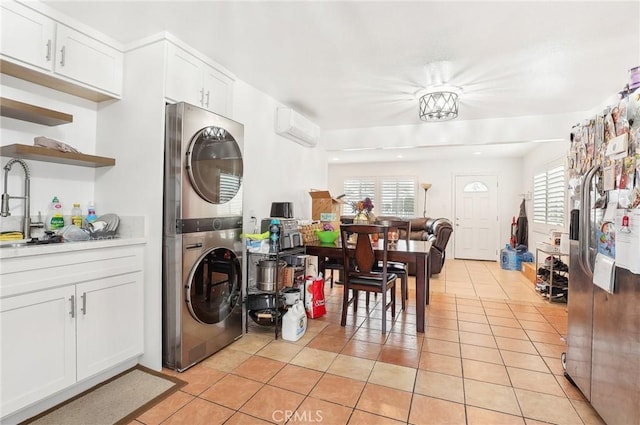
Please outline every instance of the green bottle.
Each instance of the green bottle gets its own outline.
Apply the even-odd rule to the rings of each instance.
[[[49,229],[55,231],[63,228],[64,226],[63,207],[61,203],[55,195],[50,205],[50,216],[48,221]]]

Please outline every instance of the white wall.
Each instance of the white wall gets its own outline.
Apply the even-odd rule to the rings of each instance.
[[[162,71],[164,48],[158,44],[125,55],[123,99],[116,101],[103,102],[99,107],[97,146],[108,155],[116,158],[116,165],[110,169],[96,171],[96,196],[98,205],[122,215],[145,217],[145,235],[147,239],[144,262],[144,353],[141,364],[160,371],[162,359],[162,233],[164,146],[164,75]]]
[[[456,175],[497,175],[499,184],[498,205],[500,215],[498,224],[500,229],[498,250],[509,242],[511,218],[518,215],[523,190],[522,173],[521,174],[522,160],[518,158],[506,159],[467,159],[442,161],[436,158],[430,161],[416,162],[402,162],[392,163],[329,165],[329,188],[333,195],[343,193],[343,179],[358,176],[415,176],[418,183],[429,182],[432,186],[427,193],[427,216],[449,218],[454,224],[454,181]],[[419,187],[417,195],[416,216],[422,216],[424,203],[424,191]],[[447,256],[453,259],[453,238],[447,247]]]
[[[319,148],[311,148],[300,145],[275,133],[276,108],[284,105],[242,81],[235,81],[234,94],[233,119],[244,124],[245,128],[244,161],[244,210],[245,224],[249,223],[249,218],[254,215],[258,220],[270,216],[271,202],[293,202],[294,216],[298,218],[311,219],[311,199],[308,193],[310,189],[325,189],[327,185],[327,154]],[[248,227],[247,231],[254,231]]]
[[[50,126],[4,117],[0,117],[0,142],[3,146],[14,144],[34,145],[34,137],[43,136],[69,144],[84,154],[102,155],[102,152],[96,152],[96,132],[97,110],[96,103],[2,74],[0,89],[2,97],[73,115],[73,122],[56,126]],[[65,215],[70,215],[73,203],[80,203],[85,214],[88,202],[94,200],[94,188],[93,184],[95,169],[90,167],[74,166],[31,160],[27,160],[31,176],[30,182],[31,194],[31,214],[36,217],[39,210],[45,219],[51,199],[56,196],[62,201]],[[8,191],[10,195],[22,196],[24,175],[20,166],[13,166],[8,179]],[[23,204],[21,200],[11,200],[10,207],[12,217],[22,216]],[[20,224],[3,218],[0,227],[3,230],[20,230]],[[4,188],[4,169],[0,174],[0,186]],[[2,167],[10,159],[2,157]]]
[[[545,167],[554,163],[566,163],[566,158],[571,144],[567,141],[540,146],[530,152],[523,161],[521,174],[525,192],[533,194],[533,176]],[[533,223],[533,214],[531,202],[526,202],[529,231],[529,250],[535,254],[535,247],[538,242],[548,242],[550,233],[552,227]],[[568,232],[568,227],[560,228],[553,226],[554,229]],[[565,212],[565,223],[568,223],[569,210]],[[572,129],[567,128],[567,136]]]

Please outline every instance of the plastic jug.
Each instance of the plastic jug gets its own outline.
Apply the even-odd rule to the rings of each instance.
[[[297,341],[305,334],[307,326],[307,318],[305,310],[301,300],[299,300],[292,306],[291,306],[282,318],[282,339],[289,341]]]

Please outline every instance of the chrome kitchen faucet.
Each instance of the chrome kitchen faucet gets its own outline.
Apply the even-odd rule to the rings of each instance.
[[[9,208],[9,201],[12,199],[24,199],[23,210],[23,238],[28,239],[31,237],[31,227],[43,227],[43,223],[31,223],[30,212],[30,175],[29,168],[24,160],[12,158],[4,167],[4,191],[1,197],[1,210],[0,214],[3,218],[11,215]],[[8,174],[15,162],[21,165],[24,171],[25,176],[24,185],[24,196],[12,196],[7,193],[8,178]]]

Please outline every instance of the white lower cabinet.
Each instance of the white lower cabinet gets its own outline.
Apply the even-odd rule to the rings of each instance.
[[[0,413],[5,416],[71,387],[77,383],[102,373],[143,353],[143,249],[141,245],[83,252],[50,254],[19,259],[2,260],[0,310]],[[56,286],[51,288],[41,287],[37,285]]]
[[[76,310],[77,320],[76,324],[77,340],[77,379],[82,380],[123,361],[142,353],[143,345],[142,327],[133,325],[142,323],[142,287],[138,283],[140,278],[135,274],[118,276],[82,284],[76,285]]]
[[[10,413],[50,395],[71,385],[76,382],[76,328],[75,319],[71,315],[71,306],[76,287],[71,286],[36,292],[0,300],[1,346],[1,390],[2,404],[0,409],[3,413]]]

